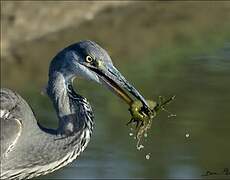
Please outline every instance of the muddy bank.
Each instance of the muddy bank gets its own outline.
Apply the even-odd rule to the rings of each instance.
[[[45,84],[47,80],[47,74],[49,62],[56,53],[65,46],[83,39],[91,39],[97,42],[107,49],[112,57],[115,64],[120,64],[132,61],[142,61],[146,59],[150,53],[154,54],[158,53],[167,54],[167,50],[173,51],[177,52],[178,48],[183,48],[189,45],[194,49],[200,50],[205,49],[207,45],[215,45],[219,42],[230,41],[230,8],[230,2],[141,2],[137,2],[122,6],[113,6],[105,8],[95,15],[93,19],[82,22],[79,26],[73,25],[28,41],[24,41],[19,43],[11,49],[12,56],[8,56],[3,59],[1,69],[3,86],[21,89],[24,85],[33,82],[35,86],[39,86],[39,88]]]
[[[2,1],[1,4],[1,13],[2,35],[1,41],[2,55],[5,56],[10,55],[11,48],[13,48],[19,44],[25,41],[31,41],[37,38],[45,36],[47,34],[56,32],[71,26],[77,27],[80,23],[87,20],[91,20],[94,18],[95,14],[107,7],[115,7],[127,4],[127,2],[115,1],[105,1],[101,2],[97,1]]]

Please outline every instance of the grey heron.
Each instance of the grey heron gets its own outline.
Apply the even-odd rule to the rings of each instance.
[[[143,108],[149,109],[148,105],[143,97],[121,74],[114,66],[110,57],[105,50],[93,41],[88,40],[78,42],[67,47],[60,51],[51,61],[49,69],[49,78],[46,90],[47,94],[53,103],[59,122],[58,129],[53,129],[47,128],[38,123],[30,107],[20,95],[13,91],[5,88],[1,88],[1,96],[0,100],[1,104],[1,108],[0,112],[1,118],[1,179],[21,179],[30,178],[46,174],[54,171],[73,161],[86,147],[90,139],[93,130],[94,120],[92,109],[87,99],[78,94],[73,87],[73,80],[77,77],[82,77],[99,83],[107,87],[129,104],[134,101],[129,94],[132,95],[143,103]]]

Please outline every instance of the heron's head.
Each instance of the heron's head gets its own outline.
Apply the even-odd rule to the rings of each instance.
[[[73,79],[74,77],[79,76],[91,80],[95,81],[107,87],[111,90],[117,95],[119,96],[126,102],[130,105],[133,101],[129,94],[131,94],[143,103],[144,107],[148,109],[149,108],[146,101],[143,97],[124,77],[114,66],[110,57],[104,49],[94,42],[87,40],[89,41],[81,41],[66,48],[58,54],[56,58],[60,60],[59,64],[56,61],[56,66],[59,66],[59,68],[62,73],[68,81]]]

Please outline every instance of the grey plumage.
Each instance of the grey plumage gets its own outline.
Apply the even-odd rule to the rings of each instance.
[[[145,100],[135,88],[129,84],[126,80],[113,65],[111,59],[105,50],[94,42],[90,41],[81,41],[62,50],[54,57],[50,64],[49,71],[49,79],[46,91],[52,101],[59,120],[59,125],[57,129],[49,129],[41,125],[37,122],[31,109],[24,99],[19,95],[11,90],[7,89],[1,89],[1,98],[0,96],[1,107],[1,179],[18,179],[31,178],[37,176],[46,174],[62,167],[74,160],[86,147],[90,139],[92,133],[94,121],[93,120],[93,113],[90,105],[86,99],[75,92],[72,83],[75,77],[81,76],[85,78],[107,86],[115,93],[121,97],[129,104],[133,101],[123,89],[125,89],[143,102],[144,107],[148,108]]]
[[[93,124],[93,117],[91,108],[86,99],[81,97],[76,94],[71,95],[71,101],[78,101],[75,104],[78,113],[84,114],[84,116],[80,116],[72,114],[68,117],[64,117],[64,119],[72,121],[62,125],[66,129],[55,130],[51,130],[41,126],[42,125],[37,125],[35,118],[27,103],[18,95],[7,89],[1,90],[1,101],[6,102],[11,95],[15,94],[15,105],[9,111],[9,115],[5,118],[1,118],[1,147],[4,149],[1,152],[1,166],[2,164],[1,178],[6,179],[12,179],[17,178],[22,179],[44,174],[51,172],[65,165],[75,158],[82,151],[83,151],[88,142],[92,132]],[[6,150],[11,146],[12,150]],[[82,117],[78,119],[73,119],[77,117]],[[74,126],[72,128],[71,126],[73,122]],[[16,140],[16,143],[12,143]],[[55,163],[51,166],[49,165]],[[81,144],[81,146],[77,145]]]

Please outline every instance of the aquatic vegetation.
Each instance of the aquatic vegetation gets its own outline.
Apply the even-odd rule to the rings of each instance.
[[[128,135],[132,136],[135,134],[134,138],[137,139],[137,143],[136,146],[138,150],[139,150],[145,147],[140,143],[143,137],[147,137],[147,133],[150,128],[151,128],[152,122],[152,121],[157,115],[160,111],[165,111],[171,114],[167,117],[177,116],[174,114],[173,114],[166,110],[166,106],[175,99],[175,96],[173,96],[167,99],[161,96],[159,96],[158,101],[148,100],[147,101],[148,104],[150,109],[148,109],[144,108],[142,102],[138,100],[134,101],[130,106],[129,110],[131,114],[131,119],[127,124],[127,125],[131,125],[131,128],[130,128],[132,132]]]

